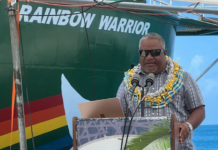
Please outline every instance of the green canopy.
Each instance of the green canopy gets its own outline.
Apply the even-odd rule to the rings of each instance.
[[[215,22],[208,21],[204,20],[198,20],[188,19],[180,18],[179,24],[176,28],[176,35],[179,36],[197,35],[218,35],[218,21],[216,24],[216,20],[214,20]]]

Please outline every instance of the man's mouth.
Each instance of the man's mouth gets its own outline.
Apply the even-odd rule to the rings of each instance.
[[[154,64],[156,63],[146,63],[146,65]]]
[[[145,65],[149,67],[151,67],[155,65],[155,63],[146,63]]]

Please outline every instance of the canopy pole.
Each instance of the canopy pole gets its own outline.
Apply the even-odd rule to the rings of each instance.
[[[7,9],[9,18],[10,33],[11,39],[12,58],[13,60],[13,70],[15,82],[16,97],[15,95],[16,101],[17,110],[18,122],[19,136],[20,146],[20,150],[27,150],[26,134],[25,127],[24,107],[23,100],[22,81],[21,74],[20,58],[19,49],[19,43],[17,30],[16,25],[16,12],[14,4],[13,6],[9,5]]]
[[[200,74],[199,77],[197,77],[195,81],[197,82],[204,74],[208,71],[218,62],[218,57],[213,63]]]

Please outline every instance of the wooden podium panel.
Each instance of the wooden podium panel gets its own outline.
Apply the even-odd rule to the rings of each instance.
[[[77,130],[76,127],[76,121],[79,119],[77,117],[73,117],[73,131],[72,129],[73,133],[72,136],[73,134],[73,149],[76,150],[77,150],[77,143],[76,130]]]
[[[125,122],[125,118],[110,118],[88,119],[78,119],[77,117],[73,117],[73,144],[74,150],[105,150],[120,150],[122,138],[123,131]],[[176,119],[174,114],[170,117],[135,117],[132,122],[129,134],[126,150],[129,150],[137,148],[138,150],[146,148],[149,149],[156,149],[156,147],[163,147],[167,150],[171,149],[172,150],[180,150],[181,146],[178,142],[177,137],[177,124]],[[129,126],[130,120],[132,118],[127,118],[126,128],[123,143],[123,149],[125,143]]]
[[[171,117],[171,132],[172,140],[171,145],[172,143],[172,148],[170,149],[175,150],[182,150],[182,146],[178,141],[178,137],[179,133],[178,124],[177,120],[174,114],[172,114]]]

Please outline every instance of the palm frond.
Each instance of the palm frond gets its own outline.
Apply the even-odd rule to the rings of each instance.
[[[135,138],[131,140],[127,143],[127,148],[125,149],[132,150],[141,150],[145,148],[147,146],[154,141],[163,137],[171,135],[170,134],[170,121],[166,120],[162,120],[157,123],[153,125],[151,125],[147,131],[145,131],[141,132],[141,134]],[[170,140],[169,141],[170,143]]]
[[[169,135],[162,137],[152,142],[147,146],[142,150],[168,150],[171,146],[170,139],[170,135]]]

